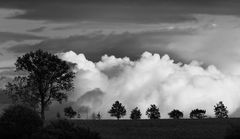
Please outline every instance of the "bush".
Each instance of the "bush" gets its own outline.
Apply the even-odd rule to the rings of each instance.
[[[8,138],[18,138],[16,139],[28,138],[32,135],[31,134],[37,131],[42,127],[43,123],[43,122],[38,114],[38,113],[31,109],[21,105],[13,105],[4,110],[3,114],[0,118],[0,132],[1,136],[4,136]]]
[[[74,109],[70,106],[65,108],[64,107],[64,112],[66,117],[70,118],[74,118],[72,117],[76,116],[77,112],[73,110]]]
[[[100,139],[100,137],[98,133],[90,131],[91,130],[79,127],[72,123],[67,120],[59,120],[52,122],[47,126],[37,133],[34,134],[32,138],[35,139]]]

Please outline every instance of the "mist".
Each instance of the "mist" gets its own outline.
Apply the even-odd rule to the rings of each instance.
[[[124,105],[127,110],[127,114],[124,118],[129,118],[130,111],[135,107],[139,107],[142,113],[142,118],[148,118],[145,114],[146,110],[151,104],[155,104],[160,108],[161,118],[168,118],[168,114],[171,110],[176,109],[183,111],[184,117],[188,117],[191,110],[196,108],[205,109],[208,116],[214,116],[214,105],[220,101],[223,101],[229,111],[229,115],[233,113],[239,108],[240,102],[240,76],[222,72],[213,65],[210,65],[205,68],[202,67],[200,62],[194,61],[188,64],[177,63],[167,55],[160,56],[159,54],[153,54],[145,51],[138,60],[132,61],[127,57],[121,58],[117,58],[114,56],[110,56],[104,55],[99,62],[94,62],[87,60],[84,54],[77,54],[70,50],[69,52],[58,54],[60,58],[66,61],[76,63],[76,66],[74,70],[76,73],[76,77],[74,83],[75,88],[73,93],[69,97],[69,101],[73,102],[72,104],[81,111],[83,109],[89,113],[96,113],[100,112],[103,118],[110,118],[110,116],[107,112],[115,101],[118,100]]]

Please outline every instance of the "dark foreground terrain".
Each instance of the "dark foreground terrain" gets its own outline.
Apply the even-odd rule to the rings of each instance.
[[[240,119],[210,119],[194,120],[188,119],[174,120],[170,119],[152,120],[141,120],[137,121],[129,120],[76,120],[73,122],[80,126],[87,127],[100,133],[101,137],[104,139],[161,139],[168,138],[187,139],[191,138],[198,139],[222,139],[225,135],[227,130],[231,129],[232,125],[237,126],[235,125],[240,125]]]

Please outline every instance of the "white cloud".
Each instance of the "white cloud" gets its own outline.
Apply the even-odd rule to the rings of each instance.
[[[151,104],[155,104],[159,106],[162,117],[167,118],[167,113],[174,109],[179,109],[183,111],[186,117],[188,117],[190,110],[197,108],[207,109],[207,114],[213,116],[214,114],[213,109],[215,104],[220,101],[224,102],[231,114],[240,106],[240,77],[235,75],[224,74],[214,66],[209,66],[205,69],[200,66],[201,64],[196,61],[186,65],[177,64],[167,55],[161,56],[158,54],[152,54],[147,52],[143,53],[140,59],[136,61],[131,61],[127,58],[116,58],[113,56],[103,56],[101,61],[94,63],[87,60],[83,54],[78,55],[73,52],[69,52],[60,54],[61,58],[67,61],[77,63],[77,71],[75,83],[75,90],[74,95],[70,96],[70,100],[74,101],[78,104],[77,99],[84,95],[87,92],[99,88],[104,94],[101,104],[96,107],[91,108],[91,112],[101,112],[105,118],[109,118],[109,114],[107,113],[114,101],[118,100],[126,106],[129,115],[131,109],[137,106],[141,109],[144,118],[146,118],[145,111]],[[85,104],[89,106],[93,105]]]

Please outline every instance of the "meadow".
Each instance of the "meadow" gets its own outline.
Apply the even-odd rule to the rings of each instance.
[[[148,120],[73,120],[74,123],[80,126],[89,128],[96,131],[100,133],[101,137],[104,139],[170,139],[194,139],[222,139],[225,137],[226,133],[231,127],[233,125],[240,125],[240,118],[232,118],[230,119],[184,119],[176,120],[170,119]]]

